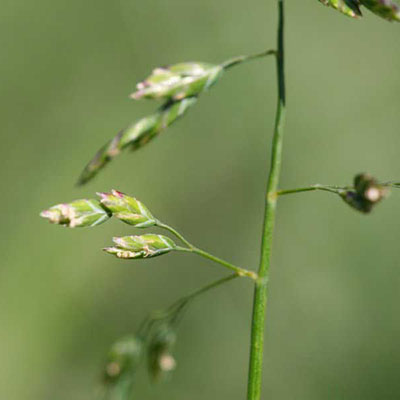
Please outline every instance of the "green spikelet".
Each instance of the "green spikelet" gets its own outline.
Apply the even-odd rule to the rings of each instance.
[[[107,394],[107,400],[127,400],[131,398],[133,379],[135,373],[142,359],[144,345],[142,339],[136,336],[128,336],[114,343],[109,352],[103,374],[103,381]]]
[[[391,0],[360,0],[362,5],[363,5],[371,11],[377,15],[387,20],[392,21],[400,21],[400,6]]]
[[[95,156],[87,165],[83,171],[79,179],[78,184],[84,184],[93,178],[100,170],[123,150],[128,147],[134,150],[141,148],[185,113],[191,107],[196,103],[197,97],[191,97],[175,102],[170,102],[163,106],[154,114],[144,118],[133,124],[121,131],[111,140],[99,150]]]
[[[151,339],[148,350],[148,366],[150,375],[153,380],[157,382],[158,381],[165,380],[169,377],[170,373],[174,371],[176,367],[176,361],[172,353],[172,351],[176,342],[176,332],[167,324],[166,324],[159,327]]]
[[[64,203],[56,205],[47,210],[41,212],[41,216],[47,219],[52,223],[72,228],[77,227],[92,227],[100,224],[106,221],[111,217],[111,213],[103,207],[99,201],[94,199],[84,199],[80,200],[76,200],[70,203]]]
[[[371,176],[371,175],[363,173],[364,174],[358,174],[354,179],[354,190],[348,190],[344,191],[340,194],[343,200],[354,209],[366,214],[371,212],[375,206],[387,196],[388,192],[387,188],[377,183],[376,179]]]
[[[100,201],[104,208],[110,211],[114,217],[126,223],[134,226],[138,228],[147,228],[155,225],[156,221],[155,219],[145,205],[135,198],[128,196],[116,190],[112,190],[111,193],[97,193],[101,197]]]
[[[188,97],[196,96],[210,87],[219,79],[223,71],[223,66],[197,62],[187,62],[154,69],[151,75],[137,85],[137,91],[132,94],[130,98],[137,99],[145,98],[150,99],[169,99],[174,101],[181,100]]]
[[[155,257],[169,252],[176,249],[175,243],[169,238],[163,235],[151,234],[144,234],[146,235],[136,236],[114,237],[113,239],[115,246],[103,249],[108,253],[122,259],[139,259]]]
[[[357,0],[318,0],[322,3],[327,6],[329,6],[336,9],[346,15],[350,17],[356,18],[362,16],[359,6],[361,1]]]
[[[142,340],[134,336],[130,336],[119,340],[118,342],[114,343],[109,352],[104,374],[104,379],[105,383],[114,383],[120,379],[125,373],[133,373],[136,369],[141,359],[143,348]]]
[[[127,147],[135,150],[143,146],[151,140],[186,112],[189,108],[195,104],[199,95],[215,84],[222,75],[224,71],[242,63],[277,53],[273,50],[268,50],[261,53],[245,56],[240,56],[226,61],[219,65],[199,62],[189,62],[176,64],[166,67],[156,68],[147,79],[137,85],[137,91],[130,96],[135,99],[147,98],[152,99],[164,99],[166,102],[156,113],[142,119],[121,131],[100,149],[92,160],[87,164],[78,181],[80,185],[85,184],[95,176],[102,168]]]

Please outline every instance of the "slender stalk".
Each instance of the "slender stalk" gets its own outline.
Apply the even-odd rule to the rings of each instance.
[[[215,262],[220,264],[236,272],[236,274],[242,277],[248,277],[254,280],[258,280],[258,277],[257,273],[248,270],[234,265],[206,252],[202,250],[197,248],[193,248],[192,251],[196,254]]]
[[[185,296],[183,299],[186,302],[192,300],[196,297],[212,289],[230,281],[236,278],[240,277],[240,275],[236,273],[232,274],[212,282],[196,290],[190,294]]]
[[[161,222],[162,221],[156,221],[156,225],[161,228],[166,230],[170,232],[183,242],[183,243],[191,249],[193,249],[195,246],[192,245],[189,241],[184,238],[182,234],[180,234],[177,230],[170,226]]]
[[[385,182],[387,183],[383,183],[380,185],[385,186],[399,188],[400,186],[400,182]]]
[[[173,234],[183,242],[188,248],[176,246],[176,250],[180,251],[193,253],[203,257],[207,259],[217,263],[229,269],[234,271],[239,276],[244,277],[248,277],[254,280],[258,279],[258,275],[254,272],[234,265],[211,254],[205,251],[198,248],[192,244],[181,235],[178,231],[171,227],[157,220],[157,226],[167,230]]]
[[[276,55],[277,51],[275,50],[268,50],[261,53],[259,53],[251,55],[239,56],[226,61],[222,64],[222,66],[225,70],[242,63],[271,55]]]
[[[323,191],[327,191],[332,193],[339,194],[339,195],[348,190],[355,190],[354,186],[347,186],[343,187],[328,185],[324,185],[316,184],[308,187],[299,188],[284,190],[278,190],[276,193],[277,196],[280,196],[290,194],[319,190]],[[400,183],[394,182],[384,182],[382,183],[378,183],[378,185],[386,187],[393,187],[397,188],[400,187]]]
[[[280,196],[290,194],[305,192],[318,190],[318,188],[314,186],[310,186],[310,187],[301,188],[282,190],[280,190],[276,192],[277,196]]]
[[[247,400],[259,400],[261,396],[263,356],[263,351],[265,324],[267,303],[267,286],[272,242],[275,220],[277,197],[276,193],[278,188],[282,157],[283,135],[285,119],[285,103],[286,99],[285,88],[284,63],[284,0],[278,0],[279,17],[278,32],[278,51],[276,56],[277,66],[278,100],[272,148],[272,156],[267,188],[265,207],[265,213],[260,265],[258,273],[259,277],[255,285],[253,311],[251,341],[250,358]]]
[[[141,326],[138,331],[140,336],[145,337],[148,333],[154,323],[164,320],[170,320],[173,322],[175,322],[179,314],[188,303],[193,300],[199,296],[212,289],[222,285],[236,278],[240,277],[240,275],[236,273],[232,274],[214,281],[202,287],[197,289],[191,293],[179,299],[170,305],[169,307],[162,311],[155,312],[148,316],[143,322]]]
[[[276,192],[277,196],[304,192],[320,190],[323,191],[327,191],[332,193],[339,194],[344,190],[346,190],[346,188],[339,188],[335,187],[316,184],[308,187],[300,188],[285,190],[280,190]]]

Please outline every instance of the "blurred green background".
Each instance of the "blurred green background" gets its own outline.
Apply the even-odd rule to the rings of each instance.
[[[157,215],[186,234],[194,243],[237,264],[256,268],[258,262],[264,191],[276,99],[275,70],[272,58],[234,68],[178,123],[141,151],[119,157],[91,183],[81,189],[73,186],[82,168],[98,148],[124,126],[154,109],[154,103],[130,101],[127,96],[154,66],[188,60],[218,62],[239,54],[256,52],[275,46],[276,10],[275,1],[189,0],[72,0],[1,0],[0,37],[2,60],[0,64],[1,167],[2,191],[0,294],[0,398],[7,400],[96,400],[100,370],[109,346],[119,337],[135,330],[145,314],[226,273],[218,267],[189,255],[176,254],[144,262],[123,262],[103,254],[100,249],[109,244],[112,236],[132,232],[132,228],[114,221],[94,229],[69,230],[49,225],[38,217],[39,211],[51,205],[115,188],[137,196]],[[399,237],[400,193],[394,193],[368,217],[358,214],[327,193],[311,193],[284,198],[280,201],[271,279],[263,398],[278,400],[367,400],[400,399]],[[383,180],[400,179],[398,118],[399,114],[400,26],[383,21],[367,12],[363,21],[353,21],[311,0],[287,1],[287,46],[288,112],[282,185],[286,188],[318,183],[349,184],[356,173],[367,170]],[[152,387],[144,369],[137,376],[135,399],[245,399],[252,289],[250,281],[235,281],[195,301],[180,326],[177,353],[179,367],[170,383]]]

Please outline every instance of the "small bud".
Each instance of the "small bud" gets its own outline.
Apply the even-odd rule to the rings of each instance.
[[[111,193],[97,193],[101,198],[100,203],[111,212],[113,216],[128,224],[132,225],[139,228],[146,228],[155,225],[155,219],[147,208],[138,200],[112,189]]]
[[[52,223],[72,228],[77,227],[90,227],[98,225],[106,221],[111,217],[108,211],[104,209],[99,201],[92,199],[83,199],[81,200],[77,200],[70,203],[65,203],[56,205],[47,210],[41,212],[40,216],[48,219]]]
[[[105,383],[115,383],[126,373],[132,373],[137,367],[141,359],[143,350],[143,344],[142,340],[134,336],[130,336],[120,340],[113,345],[110,350],[104,372],[104,379]]]
[[[360,0],[361,4],[377,15],[381,17],[390,21],[397,20],[395,21],[400,21],[400,6],[391,0]]]
[[[341,195],[344,201],[352,207],[360,212],[367,213],[371,212],[374,206],[387,196],[388,192],[386,188],[378,184],[374,178],[368,174],[358,174],[354,179],[354,190],[350,190],[344,191]]]
[[[175,370],[176,366],[176,361],[172,353],[173,348],[176,342],[176,334],[169,325],[161,325],[153,336],[149,345],[148,352],[149,372],[152,378],[156,381],[162,380],[168,377],[171,372]]]
[[[194,96],[177,102],[169,103],[160,108],[156,113],[147,117],[141,119],[120,132],[111,140],[99,150],[95,156],[87,165],[81,174],[78,183],[81,185],[86,183],[90,180],[115,157],[120,154],[123,149],[130,147],[133,151],[142,147],[154,138],[166,128],[182,116],[189,108],[195,104],[197,100]]]
[[[114,237],[113,240],[116,246],[103,249],[108,253],[112,254],[119,258],[126,259],[138,259],[155,257],[169,252],[176,249],[175,243],[169,238],[163,235],[151,234],[144,234],[146,235],[136,236]]]
[[[359,6],[361,1],[357,0],[319,0],[323,5],[329,6],[336,9],[346,15],[355,18],[362,16]]]
[[[151,75],[145,80],[137,85],[137,91],[130,96],[134,99],[148,98],[149,99],[163,99],[181,100],[188,97],[196,96],[206,90],[216,82],[223,72],[223,68],[218,65],[196,62],[187,62],[154,69]]]

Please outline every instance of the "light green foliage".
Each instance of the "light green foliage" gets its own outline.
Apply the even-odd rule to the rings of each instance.
[[[145,228],[156,225],[155,219],[145,205],[135,198],[128,196],[116,190],[112,190],[111,193],[97,193],[101,198],[100,203],[112,213],[113,217],[117,218],[126,223],[134,226],[138,228]]]
[[[371,212],[375,205],[387,196],[388,192],[387,188],[379,184],[373,177],[368,174],[359,174],[354,179],[354,189],[344,191],[340,194],[344,201],[352,207],[360,212],[367,213]]]
[[[94,177],[103,167],[123,150],[129,147],[133,150],[139,149],[146,144],[185,113],[189,108],[195,104],[197,99],[193,96],[176,102],[168,103],[162,107],[154,114],[141,119],[120,132],[111,140],[100,149],[92,160],[87,165],[83,171],[79,179],[78,184],[84,184]]]
[[[172,351],[176,341],[176,333],[169,324],[162,324],[154,333],[148,346],[148,367],[150,375],[154,381],[164,380],[169,377],[171,372],[176,368],[176,361],[172,353]]]
[[[358,17],[363,16],[359,7],[363,5],[377,15],[390,21],[396,20],[400,22],[400,7],[394,1],[390,0],[318,0],[322,3],[328,6],[330,6],[351,17]]]
[[[391,0],[360,0],[362,4],[373,12],[377,15],[390,21],[397,20],[395,21],[400,21],[400,8],[398,4]]]
[[[175,243],[169,238],[163,235],[151,234],[144,234],[146,235],[136,236],[114,237],[113,240],[116,246],[110,247],[104,249],[107,253],[112,254],[119,258],[126,259],[138,259],[155,257],[169,252],[176,249]]]
[[[138,83],[136,91],[130,96],[134,99],[139,99],[143,98],[154,99],[171,99],[175,101],[180,100],[187,97],[196,96],[214,84],[222,74],[223,70],[223,66],[197,62],[187,62],[154,69],[151,75],[142,82]]]
[[[92,227],[100,224],[108,220],[111,215],[106,209],[105,210],[99,201],[94,199],[82,199],[80,200],[76,200],[70,203],[64,203],[56,205],[47,210],[43,211],[40,215],[48,220],[52,223],[72,228],[77,227]]]

